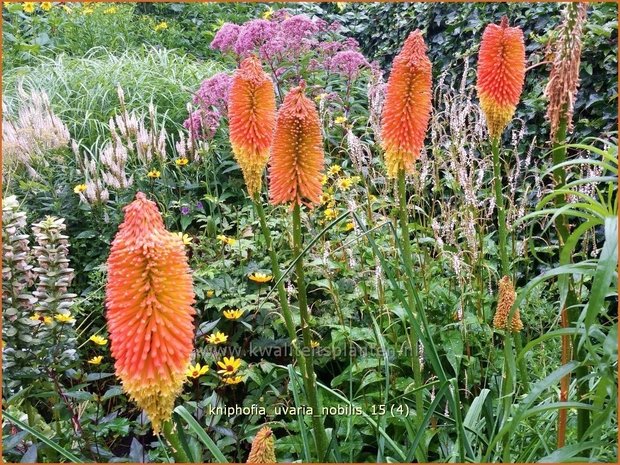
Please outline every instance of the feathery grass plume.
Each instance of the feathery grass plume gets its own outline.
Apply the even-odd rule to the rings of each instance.
[[[493,319],[493,326],[497,329],[508,330],[508,318],[510,314],[510,311],[516,299],[516,293],[512,281],[509,276],[504,276],[499,282],[499,295],[496,313]],[[519,310],[515,309],[512,316],[510,324],[510,330],[513,332],[520,332],[523,328]]]
[[[250,453],[246,463],[276,463],[275,450],[275,442],[272,430],[267,426],[263,426],[259,431],[253,440]]]
[[[392,69],[388,80],[385,100],[383,108],[381,137],[389,177],[396,178],[400,169],[408,173],[413,172],[414,161],[419,157],[428,126],[431,110],[431,100],[432,96],[431,87],[431,63],[426,54],[427,48],[420,31],[416,30],[412,32],[406,40],[401,51],[394,60]]]
[[[186,377],[186,370],[189,365],[194,336],[193,317],[195,313],[191,271],[188,265],[182,240],[165,229],[161,215],[155,203],[139,192],[133,202],[124,208],[125,217],[113,242],[108,262],[108,281],[106,291],[107,319],[112,354],[115,360],[116,373],[123,383],[123,388],[138,405],[145,410],[151,420],[154,432],[158,434],[162,422],[170,418],[176,397],[180,392]]]
[[[274,89],[272,81],[263,70],[259,59],[253,55],[244,60],[233,76],[228,104],[229,126],[230,140],[235,158],[242,170],[247,188],[251,197],[260,192],[262,181],[262,174],[267,162],[275,124],[276,106]]]
[[[581,57],[583,26],[586,20],[587,3],[571,3],[565,8],[563,21],[559,28],[559,37],[555,47],[554,57],[549,81],[545,90],[545,95],[549,101],[546,115],[550,122],[551,128],[551,141],[555,140],[561,119],[566,118],[568,132],[572,130],[572,118],[577,90],[579,83],[579,70]]]
[[[316,204],[320,204],[322,189],[321,181],[324,164],[323,143],[318,112],[313,102],[305,96],[305,84],[302,80],[300,85],[294,88],[287,94],[281,107],[278,112],[269,168],[269,191],[271,203],[275,205],[285,203],[304,204],[311,208]]]
[[[477,89],[481,107],[485,115],[491,140],[499,137],[513,116],[522,91],[525,74],[525,49],[522,29],[518,27],[509,27],[507,17],[503,16],[500,25],[490,24],[484,30],[479,52],[477,80]]]

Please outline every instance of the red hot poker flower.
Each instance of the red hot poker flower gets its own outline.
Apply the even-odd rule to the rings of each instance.
[[[159,432],[162,422],[170,418],[176,396],[180,393],[193,346],[194,329],[193,325],[194,301],[191,272],[188,265],[182,240],[165,229],[160,213],[155,203],[147,199],[143,193],[138,193],[135,200],[124,208],[125,217],[113,242],[108,262],[108,280],[106,290],[107,321],[116,373],[121,380],[124,389],[137,404],[148,414],[155,432]]]
[[[431,111],[431,63],[426,54],[426,46],[420,31],[416,30],[408,36],[401,51],[395,58],[388,82],[384,107],[382,115],[382,139],[388,176],[395,179],[401,169],[408,173],[413,172],[414,161],[418,158],[424,142]]]
[[[490,24],[485,28],[480,46],[478,66],[477,89],[481,107],[485,115],[490,136],[493,140],[499,137],[512,117],[519,101],[523,86],[525,74],[525,49],[522,29],[515,27],[509,27],[507,17],[503,16],[500,25]]]
[[[233,77],[228,105],[230,140],[235,157],[242,170],[249,194],[253,196],[260,191],[262,182],[262,174],[267,162],[275,124],[276,104],[273,84],[270,78],[263,70],[258,58],[250,56],[243,61]]]
[[[293,89],[286,95],[283,105],[278,112],[269,168],[269,185],[270,200],[272,204],[293,203],[304,204],[310,207],[320,203],[322,192],[321,180],[324,163],[323,143],[318,113],[313,102],[304,95],[305,84],[302,82],[300,86]]]

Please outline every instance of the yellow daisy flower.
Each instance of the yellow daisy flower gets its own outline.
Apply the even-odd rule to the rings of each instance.
[[[82,9],[82,14],[87,15],[92,14],[94,11],[94,9],[89,7],[86,7]]]
[[[23,11],[28,14],[33,13],[35,10],[35,3],[33,2],[25,2],[23,6]]]
[[[207,290],[206,293],[206,297],[208,298],[212,298],[214,296],[215,292],[214,290]]]
[[[353,180],[350,178],[342,178],[338,180],[337,184],[339,188],[343,191],[348,191],[346,190],[350,189],[353,184]]]
[[[321,185],[323,185],[327,184],[328,180],[328,177],[325,175],[323,175],[321,179]]]
[[[233,238],[229,237],[225,235],[218,235],[216,238],[221,242],[225,244],[230,246],[234,246],[237,242],[237,240]]]
[[[74,193],[78,194],[83,192],[86,191],[87,187],[86,184],[78,184],[73,188]]]
[[[272,275],[265,273],[257,272],[253,272],[255,273],[252,273],[248,276],[250,280],[259,283],[265,283],[271,281],[273,277]]]
[[[103,356],[96,356],[88,360],[89,365],[90,364],[97,365],[101,364],[102,360],[103,360]]]
[[[354,229],[354,224],[353,222],[349,222],[345,224],[344,228],[343,228],[345,232],[346,232],[350,231]]]
[[[243,378],[240,376],[228,376],[230,377],[226,377],[222,378],[222,380],[225,384],[230,385],[235,385],[241,382],[242,382]]]
[[[161,172],[157,170],[153,169],[147,173],[147,177],[154,179],[156,178],[160,178],[161,176]]]
[[[228,335],[218,331],[219,332],[214,333],[206,337],[207,342],[211,344],[219,344],[227,342],[228,338]]]
[[[196,363],[195,367],[190,364],[186,372],[187,377],[190,378],[196,379],[205,374],[209,371],[209,366],[205,365],[206,366],[202,366],[198,363]]]
[[[34,312],[36,313],[29,317],[30,320],[40,322],[38,323],[43,323],[47,325],[50,325],[53,321],[51,317],[47,316],[43,316],[37,312]]]
[[[94,335],[90,337],[89,340],[97,345],[104,346],[107,344],[108,340],[98,335]]]
[[[50,11],[52,8],[53,7],[52,2],[42,2],[41,5],[42,10],[46,11]]]
[[[266,20],[269,20],[273,14],[273,10],[270,8],[262,14],[262,18]]]
[[[174,232],[173,234],[181,240],[182,240],[183,244],[185,245],[189,245],[192,243],[192,239],[190,235],[182,233],[183,232]]]
[[[330,167],[328,170],[328,175],[331,176],[335,175],[341,172],[342,170],[341,166],[340,166],[336,164],[331,166]]]
[[[311,348],[318,348],[320,345],[321,344],[317,341],[313,340],[311,340]]]
[[[104,14],[113,14],[117,12],[118,10],[118,8],[114,6],[108,8],[103,11]]]
[[[224,357],[223,361],[217,361],[217,365],[222,368],[217,372],[224,376],[230,376],[236,373],[239,368],[241,364],[242,359],[237,359],[233,356],[229,357]]]
[[[168,24],[165,22],[161,22],[155,26],[154,29],[157,32],[168,29]]]
[[[189,162],[190,161],[186,158],[179,158],[175,160],[175,164],[178,166],[184,166],[188,164]]]
[[[339,125],[343,125],[347,120],[346,116],[339,116],[335,118],[334,122]]]
[[[227,310],[223,311],[223,313],[224,317],[230,320],[235,320],[239,319],[243,315],[244,311],[245,310],[237,309],[235,310]]]
[[[336,210],[332,208],[327,208],[324,212],[324,216],[326,220],[331,220],[335,219],[338,215]]]
[[[75,319],[71,317],[70,313],[65,314],[63,313],[57,313],[54,318],[60,323],[67,323],[69,324],[75,322]]]

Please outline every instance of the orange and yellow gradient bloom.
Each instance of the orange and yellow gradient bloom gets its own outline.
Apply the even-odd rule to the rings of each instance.
[[[161,215],[155,203],[147,199],[143,193],[138,193],[135,200],[124,208],[125,217],[113,242],[108,262],[108,281],[106,289],[107,322],[112,355],[115,360],[115,369],[125,391],[149,416],[155,433],[159,433],[162,422],[170,418],[175,399],[182,389],[193,348],[194,328],[193,323],[194,307],[194,296],[191,273],[182,240],[165,229]]]
[[[525,50],[523,32],[519,27],[508,27],[508,19],[504,16],[501,21],[500,25],[490,24],[485,28],[480,46],[477,77],[477,89],[481,108],[485,115],[490,138],[494,139],[499,138],[507,125],[512,119],[522,91],[525,74]]]
[[[258,58],[251,56],[243,60],[233,77],[228,106],[230,140],[235,158],[242,170],[245,182],[249,193],[251,197],[260,192],[262,182],[262,174],[267,163],[275,124],[276,106],[274,89],[272,81],[262,68]]]
[[[432,80],[431,63],[426,54],[427,48],[420,31],[416,30],[408,36],[401,51],[394,60],[392,68],[387,85],[386,97],[382,117],[382,125],[381,134],[388,176],[395,179],[401,169],[410,174],[414,169],[414,162],[419,157],[427,130],[431,112],[431,105],[432,93],[431,88]]]
[[[269,170],[269,191],[271,203],[275,205],[288,203],[300,205],[304,204],[311,208],[315,205],[320,204],[322,191],[321,181],[324,164],[323,144],[319,116],[314,104],[305,94],[305,83],[302,82],[300,86],[293,88],[286,96],[277,116],[275,133],[271,151],[271,156]]]

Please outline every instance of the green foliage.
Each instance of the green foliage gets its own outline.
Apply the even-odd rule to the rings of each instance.
[[[516,3],[492,3],[482,8],[476,3],[467,3],[456,9],[448,3],[348,3],[343,10],[336,4],[307,7],[310,11],[332,20],[338,20],[345,26],[345,30],[358,40],[366,56],[379,62],[384,68],[388,68],[408,34],[418,28],[424,33],[436,79],[443,71],[455,69],[455,64],[466,58],[471,67],[475,67],[479,42],[484,28],[489,22],[497,23],[502,15],[507,15],[511,25],[520,26],[524,30],[528,71],[521,103],[517,108],[516,117],[526,122],[526,139],[536,136],[544,140],[548,135],[544,115],[547,108],[543,93],[549,74],[548,51],[554,37],[554,29],[561,19],[562,4],[550,2],[533,5]],[[581,83],[575,104],[575,134],[581,137],[598,137],[617,130],[615,122],[618,107],[617,96],[617,5],[612,3],[595,3],[589,5],[583,45],[580,77]],[[602,75],[610,77],[609,84],[603,85],[597,77]],[[474,75],[468,78],[468,83],[474,83]]]
[[[260,223],[231,152],[225,117],[213,138],[184,153],[178,148],[189,101],[202,80],[219,71],[232,71],[235,64],[208,46],[222,22],[244,23],[282,4],[143,4],[73,5],[70,15],[59,6],[26,14],[21,4],[5,5],[4,118],[14,119],[23,100],[17,90],[48,92],[53,112],[67,125],[77,153],[68,144],[38,155],[32,173],[23,167],[3,172],[3,440],[5,461],[173,462],[245,462],[253,436],[267,422],[274,431],[278,461],[403,462],[617,461],[617,142],[609,134],[616,125],[615,4],[592,5],[584,43],[582,83],[577,104],[575,133],[562,166],[552,166],[546,143],[545,104],[541,97],[548,70],[542,64],[529,72],[520,112],[501,151],[508,234],[506,247],[524,328],[522,349],[503,349],[504,334],[492,327],[500,268],[498,230],[493,202],[491,150],[475,98],[475,55],[482,27],[504,13],[525,29],[531,65],[542,62],[559,16],[558,4],[312,4],[293,7],[331,21],[336,19],[385,70],[409,31],[423,28],[437,77],[447,69],[445,80],[435,79],[435,107],[426,148],[405,186],[406,228],[399,229],[397,187],[387,179],[376,132],[379,110],[368,101],[368,90],[377,90],[376,76],[364,71],[353,83],[336,75],[315,77],[300,65],[319,109],[325,142],[326,173],[321,205],[302,211],[303,248],[294,254],[291,210],[266,206],[266,219],[296,328],[301,326],[294,264],[303,259],[315,372],[330,444],[317,458],[312,419],[306,410],[308,391],[285,324]],[[192,364],[210,369],[188,377],[165,435],[153,436],[148,419],[121,390],[107,343],[97,344],[93,336],[106,338],[105,315],[106,258],[126,206],[139,190],[157,202],[168,230],[183,234],[194,279],[196,336]],[[28,305],[38,282],[29,273],[43,273],[49,286],[69,271],[63,266],[37,271],[32,249],[49,262],[48,241],[30,227],[50,215],[65,218],[74,278],[69,288],[35,308]],[[92,202],[77,187],[110,170],[101,160],[115,132],[127,149],[126,186],[106,185],[108,198]],[[111,127],[110,118],[134,115],[155,135],[165,128],[165,156],[140,157],[133,138]],[[228,383],[217,371],[224,356],[241,358],[238,382]],[[561,329],[558,319],[570,290],[575,290],[575,325]],[[568,407],[567,446],[556,447],[558,411]],[[566,365],[561,362],[561,337],[569,335],[580,355]],[[217,413],[211,407],[267,407],[267,413]],[[567,218],[571,234],[563,244],[553,228],[558,217]],[[572,372],[568,403],[559,403],[559,380]],[[553,189],[550,183],[554,170],[566,169],[566,185]],[[60,303],[72,313],[74,324],[53,320]],[[529,388],[512,375],[524,363]],[[282,90],[296,84],[297,74],[290,72]],[[578,430],[585,411],[590,421],[587,431]],[[416,380],[415,359],[421,364],[421,380]],[[240,318],[227,318],[229,310],[241,310]],[[221,331],[227,341],[207,339]],[[37,310],[52,320],[32,318]]]

